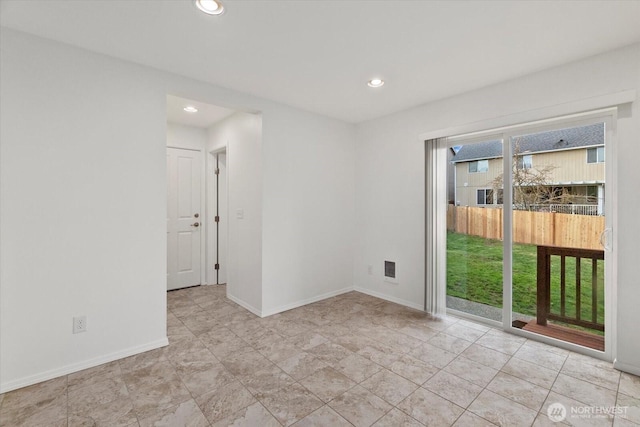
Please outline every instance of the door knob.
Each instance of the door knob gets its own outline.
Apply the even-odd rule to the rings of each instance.
[[[199,222],[195,222],[196,223],[192,224],[190,225],[197,228],[198,226],[199,228],[200,223],[199,225]]]
[[[194,215],[195,218],[198,218],[199,216],[198,212],[197,214],[196,212]]]

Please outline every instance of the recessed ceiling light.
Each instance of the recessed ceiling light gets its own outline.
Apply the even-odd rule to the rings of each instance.
[[[198,109],[192,106],[187,106],[183,108],[184,111],[190,113],[194,113],[198,112]]]
[[[195,0],[195,5],[203,12],[210,15],[221,15],[225,10],[223,5],[220,0]]]
[[[369,80],[367,84],[369,87],[376,88],[383,86],[385,82],[381,79],[379,78],[375,78],[370,80]]]

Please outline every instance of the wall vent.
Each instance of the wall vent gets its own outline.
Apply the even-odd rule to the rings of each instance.
[[[385,278],[394,279],[396,279],[396,263],[392,261],[384,261],[384,274]]]

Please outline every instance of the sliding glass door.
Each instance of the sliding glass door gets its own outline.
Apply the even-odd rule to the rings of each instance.
[[[591,116],[549,121],[505,129],[501,132],[449,138],[427,149],[446,151],[447,201],[440,198],[439,203],[446,203],[446,218],[440,218],[440,228],[446,226],[446,242],[434,240],[436,249],[446,247],[446,257],[439,258],[445,270],[446,302],[447,310],[453,313],[490,322],[512,332],[567,346],[576,345],[588,352],[603,352],[609,348],[606,327],[610,318],[611,274],[610,249],[611,221],[610,216],[612,187],[605,164],[610,155],[613,118],[609,112]]]

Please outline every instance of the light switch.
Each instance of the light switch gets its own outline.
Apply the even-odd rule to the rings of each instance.
[[[242,209],[237,209],[236,212],[236,218],[239,219],[243,219],[244,217],[244,210]]]

